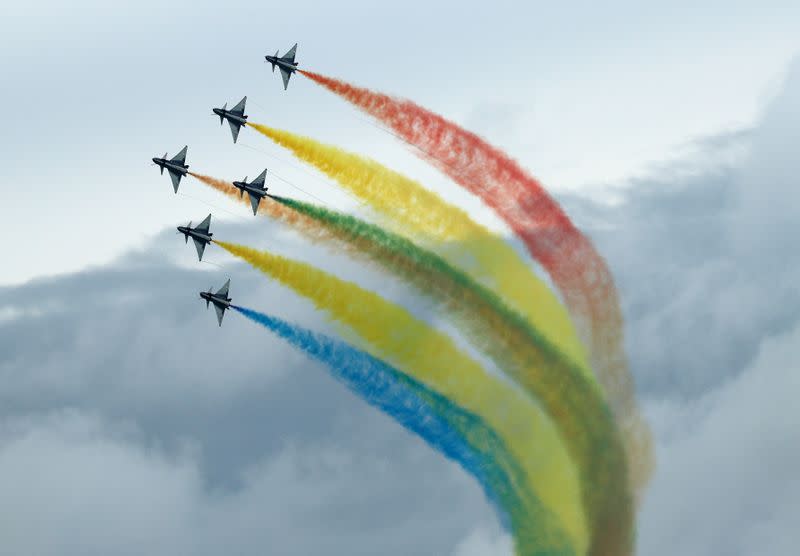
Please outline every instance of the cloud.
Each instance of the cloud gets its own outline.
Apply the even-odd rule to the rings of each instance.
[[[497,533],[481,528],[473,531],[457,546],[454,556],[496,556],[510,554],[513,552],[512,539],[507,534],[499,535]]]
[[[639,553],[651,555],[670,554],[704,555],[795,554],[794,525],[800,516],[800,488],[795,471],[800,465],[797,403],[800,350],[800,269],[795,230],[800,209],[800,160],[792,149],[800,133],[800,62],[794,63],[781,92],[769,104],[760,123],[750,131],[699,141],[693,159],[668,165],[616,192],[620,201],[609,206],[578,199],[567,201],[573,211],[588,227],[616,273],[625,311],[628,352],[639,390],[657,438],[658,467],[640,517]]]
[[[168,231],[147,248],[122,258],[110,266],[0,289],[0,487],[4,493],[0,530],[6,554],[114,554],[137,553],[203,554],[273,552],[288,555],[316,553],[369,554],[450,553],[475,528],[499,536],[499,525],[480,488],[457,467],[330,379],[324,369],[237,315],[229,313],[220,329],[213,314],[204,310],[196,292],[222,280],[225,274],[200,270],[204,265],[179,266],[173,260],[194,255]],[[244,265],[227,264],[234,300],[330,331],[309,303],[291,296]],[[303,255],[371,284],[391,297],[403,298],[402,287],[318,249],[303,248]],[[219,224],[215,231],[226,237],[259,240],[265,221],[242,226]],[[273,248],[298,253],[300,246],[291,234],[268,234]],[[207,251],[213,261],[219,252]]]
[[[461,531],[459,512],[452,512],[451,503],[476,504],[467,493],[471,490],[452,468],[438,469],[422,451],[407,446],[397,465],[418,474],[412,481],[426,487],[415,487],[397,471],[398,467],[377,450],[362,452],[340,444],[336,434],[330,442],[311,446],[292,445],[248,469],[242,488],[227,492],[207,490],[190,450],[178,456],[165,455],[157,446],[145,444],[129,424],[114,424],[96,415],[69,410],[5,421],[0,434],[0,484],[5,495],[1,511],[5,554],[128,554],[159,553],[180,554],[259,553],[267,550],[289,555],[323,552],[354,554],[447,552],[454,539],[446,538]],[[404,489],[410,498],[411,507],[402,503]],[[440,501],[430,496],[436,490],[444,496]]]
[[[800,466],[800,406],[795,402],[800,386],[800,326],[799,322],[793,330],[764,341],[755,359],[741,374],[699,399],[689,403],[671,402],[651,403],[650,414],[659,438],[659,471],[653,484],[642,517],[640,553],[644,554],[727,555],[769,554],[788,555],[796,553],[795,525],[800,519],[800,483],[796,471]]]
[[[684,161],[659,169],[658,173],[636,180],[614,194],[623,200],[609,207],[576,198],[567,201],[572,211],[589,229],[616,275],[627,319],[627,344],[642,394],[697,397],[743,370],[753,360],[763,339],[791,329],[800,316],[800,265],[793,240],[796,215],[800,213],[800,161],[788,145],[796,144],[800,122],[800,64],[794,63],[782,91],[769,105],[759,125],[744,134],[738,133],[698,143],[694,163]],[[731,163],[730,152],[739,153]]]

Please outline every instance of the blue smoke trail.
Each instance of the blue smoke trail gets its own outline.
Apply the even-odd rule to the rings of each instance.
[[[505,452],[504,442],[477,417],[454,405],[447,399],[380,360],[343,342],[289,323],[280,319],[245,308],[231,305],[233,309],[265,327],[305,353],[326,365],[334,377],[371,405],[385,412],[476,478],[496,510],[501,523],[506,530],[510,530],[513,521],[524,517],[518,513],[524,512],[518,491],[520,482],[512,483],[508,473],[498,461],[505,461],[505,467],[512,467],[511,474],[520,477],[521,470],[501,455]]]

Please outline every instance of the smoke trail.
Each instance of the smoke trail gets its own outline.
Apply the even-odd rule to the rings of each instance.
[[[311,266],[268,253],[225,242],[218,242],[219,246],[312,301],[335,320],[346,325],[368,343],[372,355],[385,360],[469,412],[479,416],[502,437],[508,448],[524,470],[532,492],[555,517],[552,523],[543,523],[541,546],[558,546],[561,542],[550,538],[552,529],[560,523],[572,540],[577,554],[583,554],[587,545],[587,533],[576,470],[550,418],[515,387],[489,375],[481,366],[458,349],[450,338],[417,319],[404,309],[356,285],[333,277]]]
[[[616,530],[606,525],[612,514],[620,518],[618,525],[624,530],[627,507],[627,490],[624,484],[625,472],[625,462],[614,462],[615,442],[613,424],[609,424],[601,403],[592,392],[587,392],[586,384],[581,384],[576,397],[579,401],[572,404],[575,408],[568,423],[569,438],[577,447],[573,446],[580,462],[580,468],[587,478],[583,495],[592,517],[594,529],[612,532]],[[529,391],[539,396],[538,388],[542,383],[529,370],[533,367],[554,369],[556,365],[551,361],[543,362],[536,346],[529,347],[531,338],[514,331],[512,324],[512,333],[506,335],[500,334],[501,342],[484,342],[483,347],[505,368]],[[498,312],[490,310],[482,312],[482,316],[490,315],[489,323],[467,319],[462,322],[472,323],[472,338],[479,338],[482,330],[509,330],[509,323],[498,317]],[[321,225],[319,218],[310,218],[304,221],[311,225],[299,228],[308,234],[306,235],[342,240],[342,233]],[[580,426],[574,423],[583,414],[587,415],[583,420],[589,427],[606,431],[604,436],[592,444],[592,436],[581,436]],[[373,238],[368,241],[353,241],[353,233],[343,239],[357,253],[360,248],[365,253],[374,252],[376,243]],[[603,452],[602,465],[593,460],[598,449]],[[564,368],[564,363],[559,361],[564,374],[572,373],[574,369]],[[598,448],[598,442],[608,444],[610,448]],[[629,536],[622,531],[616,538],[623,539]],[[559,402],[553,398],[550,405],[557,406]],[[478,298],[485,308],[487,300]],[[405,274],[412,277],[416,273],[412,271]],[[427,275],[420,273],[417,278]],[[591,397],[592,403],[585,402]]]
[[[233,308],[327,366],[334,377],[371,405],[390,415],[403,426],[423,438],[429,445],[457,463],[477,479],[496,508],[501,521],[514,534],[517,555],[541,553],[532,523],[539,520],[543,509],[531,504],[523,473],[508,452],[502,440],[479,418],[462,410],[443,397],[370,355],[338,340],[310,331],[277,318],[234,305]],[[566,543],[562,554],[573,554]]]
[[[192,172],[188,172],[188,174],[232,199],[249,205],[249,200],[243,196],[241,192],[231,182],[206,175]],[[258,212],[273,218],[279,219],[289,224],[293,224],[298,221],[304,219],[300,214],[295,211],[289,210],[277,204],[268,202],[259,204]]]
[[[584,505],[592,520],[593,527],[605,540],[613,530],[608,521],[613,521],[620,530],[619,541],[625,541],[629,535],[623,531],[631,526],[632,516],[628,491],[626,463],[614,423],[592,381],[587,381],[579,368],[574,367],[518,314],[507,308],[500,299],[437,256],[416,246],[408,240],[350,216],[298,201],[273,197],[277,201],[326,226],[356,249],[357,255],[369,257],[418,287],[420,291],[441,303],[445,309],[456,317],[454,321],[470,340],[477,345],[536,399],[540,400],[559,426],[570,452],[577,461],[584,481],[583,495]]]
[[[268,196],[267,201],[259,204],[258,213],[277,220],[295,229],[314,241],[335,241],[339,239],[333,235],[330,230],[313,220],[290,208],[271,201],[272,196]],[[187,172],[192,176],[209,186],[235,200],[249,206],[249,201],[241,195],[239,190],[228,181],[197,173]]]
[[[649,429],[642,418],[635,401],[635,392],[624,352],[622,318],[617,292],[609,269],[588,238],[579,231],[537,180],[526,173],[517,162],[476,135],[408,100],[399,99],[308,71],[299,72],[353,104],[385,124],[403,139],[420,150],[426,159],[459,184],[480,197],[502,217],[523,241],[533,257],[542,264],[561,292],[582,338],[589,348],[592,365],[608,397],[626,439],[632,471],[632,483],[638,491],[647,481],[653,467],[652,444]]]
[[[569,533],[578,537],[571,544],[564,540],[567,534],[559,531],[558,519],[549,514],[541,515],[545,510],[527,501],[525,512],[528,517],[535,516],[534,520],[540,524],[533,533],[530,528],[518,524],[514,525],[515,533],[515,543],[522,547],[526,547],[522,553],[530,554],[573,553],[563,548],[568,545],[578,547],[576,554],[584,553],[580,547],[586,544],[585,526],[580,515],[568,508],[564,513],[578,524]],[[298,212],[275,203],[261,204],[261,212],[291,225],[315,240],[342,241],[341,234]],[[229,182],[200,174],[190,173],[196,178],[234,199],[240,199],[239,191]],[[530,468],[548,469],[548,465],[525,465],[525,476],[530,475]],[[569,475],[569,471],[562,467],[560,475],[551,484],[555,485],[563,482],[563,475]],[[351,248],[352,252],[357,252],[360,245],[352,241],[344,244]],[[566,487],[566,495],[561,497],[565,500],[564,506],[569,507],[568,496],[571,489]],[[552,444],[552,435],[545,434],[543,444]],[[518,438],[521,424],[509,425],[516,429]],[[550,468],[558,468],[560,464],[549,464]],[[549,453],[548,458],[559,460]],[[574,506],[574,510],[580,510],[579,506]],[[218,242],[223,248],[228,246]],[[544,478],[539,483],[546,484]],[[547,474],[542,472],[543,478]],[[511,463],[504,466],[510,467]],[[516,518],[512,515],[512,521]]]
[[[503,354],[524,344],[530,344],[551,351],[569,363],[569,358],[533,327],[516,311],[512,310],[494,293],[477,283],[466,273],[454,267],[441,257],[416,245],[407,239],[352,216],[300,201],[272,195],[273,200],[296,211],[315,223],[314,231],[305,234],[314,240],[335,241],[355,257],[372,261],[416,286],[421,293],[434,299],[456,318],[455,322],[473,343],[491,355]],[[576,366],[575,371],[590,377],[588,369]],[[500,364],[508,359],[504,355],[494,358]]]
[[[578,380],[579,371],[567,364],[555,353],[546,349],[547,342],[526,326],[525,322],[503,307],[502,302],[472,282],[469,277],[453,269],[442,260],[415,247],[410,242],[350,217],[294,201],[272,197],[302,214],[305,220],[294,220],[305,223],[296,227],[311,237],[343,242],[354,254],[373,256],[394,271],[416,283],[423,292],[438,294],[455,314],[470,336],[504,369],[529,392],[546,402],[545,407],[557,420],[571,453],[577,461],[585,482],[582,492],[583,504],[589,514],[593,533],[592,554],[622,554],[630,548],[632,513],[627,487],[626,462],[619,457],[620,448],[614,425],[590,382]]]
[[[451,266],[438,257],[415,246],[405,238],[385,232],[379,228],[352,217],[296,201],[275,196],[268,197],[278,203],[265,203],[260,206],[260,212],[291,226],[313,241],[335,243],[355,257],[363,259],[365,255],[384,264],[388,268],[416,284],[423,293],[430,293],[427,286],[429,280],[439,281],[435,274],[446,271],[457,277],[450,281],[462,288],[476,286],[472,280],[462,272],[455,271]],[[247,200],[241,197],[238,190],[229,182],[208,176],[190,173],[194,177],[235,199],[247,204]],[[474,312],[459,302],[460,294],[451,289],[446,300],[457,313]],[[495,296],[487,291],[487,295],[497,307],[503,305]],[[403,253],[415,253],[416,257],[402,258]],[[585,373],[589,372],[585,367],[578,367]],[[552,336],[557,334],[549,327]],[[532,278],[538,281],[533,274],[529,273]],[[472,319],[473,324],[481,326]],[[548,291],[546,297],[551,297]]]
[[[465,259],[473,263],[466,269],[481,282],[491,287],[515,307],[566,354],[580,365],[587,366],[584,350],[567,313],[559,301],[510,246],[486,228],[474,222],[465,211],[452,205],[417,182],[386,167],[375,161],[314,140],[260,124],[250,123],[251,127],[289,150],[300,159],[314,166],[395,223],[395,231],[401,230],[433,249],[438,249],[451,264],[464,267]],[[443,241],[466,250],[467,258],[457,252],[441,250]]]

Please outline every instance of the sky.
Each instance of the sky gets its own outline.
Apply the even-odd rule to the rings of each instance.
[[[209,248],[204,266],[171,228],[213,212],[218,233],[296,254],[407,303],[415,303],[403,285],[304,242],[185,179],[178,196],[149,160],[188,144],[190,168],[224,178],[254,177],[265,167],[286,180],[267,183],[279,194],[302,198],[309,193],[338,209],[354,209],[349,198],[246,128],[235,146],[210,110],[247,94],[250,119],[301,132],[368,154],[419,179],[500,232],[508,232],[491,213],[358,113],[301,77],[285,91],[262,57],[297,42],[301,66],[414,99],[489,138],[541,178],[606,257],[616,277],[626,319],[627,350],[643,406],[657,438],[657,469],[638,515],[638,553],[704,555],[793,554],[794,527],[800,516],[798,379],[800,303],[794,226],[800,211],[799,162],[791,147],[800,143],[800,6],[795,2],[622,2],[502,3],[406,3],[401,6],[346,1],[332,4],[28,2],[0,7],[0,69],[8,85],[0,88],[6,119],[1,136],[0,198],[6,242],[0,275],[0,535],[10,554],[259,553],[268,545],[277,553],[507,555],[511,547],[478,487],[456,467],[331,380],[323,369],[234,314],[219,328],[194,293],[231,276],[234,298],[324,331],[332,330],[311,306]]]
[[[622,181],[677,153],[699,137],[749,126],[778,86],[797,45],[798,8],[795,2],[547,2],[478,4],[413,2],[389,9],[347,0],[330,4],[294,2],[287,6],[253,3],[174,2],[6,2],[0,10],[0,68],[8,85],[0,90],[0,102],[7,107],[0,143],[8,163],[0,171],[0,200],[7,211],[5,227],[24,231],[6,251],[0,282],[8,284],[106,262],[154,236],[165,224],[201,217],[208,207],[198,201],[164,195],[169,186],[149,160],[189,145],[188,164],[195,169],[232,179],[256,175],[265,167],[334,206],[346,208],[349,201],[330,186],[293,169],[286,154],[246,130],[235,147],[210,110],[248,95],[250,118],[315,136],[372,155],[417,177],[501,230],[501,225],[472,198],[419,161],[361,115],[306,80],[297,78],[286,93],[262,56],[299,42],[298,59],[302,66],[414,99],[482,134],[515,156],[551,189],[587,191]],[[211,202],[215,198],[192,183],[184,193]],[[273,187],[284,194],[303,195],[284,183]]]

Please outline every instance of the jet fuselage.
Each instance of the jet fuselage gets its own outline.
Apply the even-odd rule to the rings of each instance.
[[[263,198],[267,196],[267,190],[262,188],[256,187],[243,181],[234,181],[233,184],[242,193],[247,193],[258,197]]]
[[[213,113],[221,118],[224,118],[238,123],[241,125],[247,125],[247,116],[240,116],[229,111],[225,109],[219,108],[213,108]]]
[[[281,68],[290,73],[297,71],[298,62],[293,63],[285,61],[279,57],[270,55],[266,55],[265,59],[273,65],[273,70],[276,65]]]
[[[202,242],[207,243],[211,242],[212,240],[213,233],[209,232],[207,233],[203,233],[196,230],[187,226],[178,226],[177,229],[180,233],[184,234],[188,241],[188,237],[192,237],[192,238]]]
[[[207,307],[209,303],[213,303],[216,305],[226,309],[230,307],[232,300],[231,298],[223,297],[217,295],[209,292],[201,291],[199,293],[201,298],[207,302]]]
[[[185,176],[188,171],[188,165],[185,166],[176,164],[164,158],[155,157],[151,160],[161,168],[161,173],[163,174],[164,169],[167,169]]]

